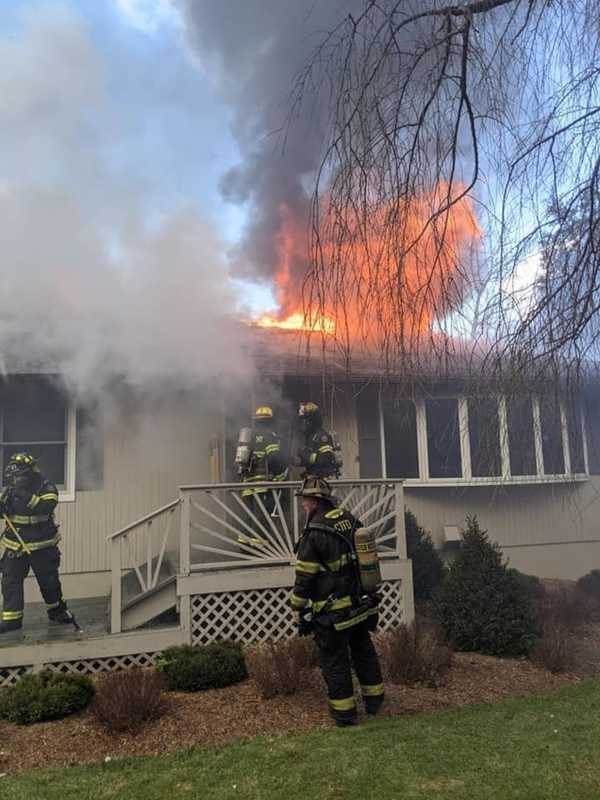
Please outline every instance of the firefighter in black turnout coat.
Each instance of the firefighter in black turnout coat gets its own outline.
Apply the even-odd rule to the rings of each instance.
[[[333,438],[322,426],[322,416],[319,408],[314,402],[302,402],[299,406],[298,417],[301,430],[304,438],[303,447],[299,450],[296,463],[303,468],[303,477],[312,476],[327,478],[334,476],[339,477],[339,468],[335,454]]]
[[[0,497],[0,513],[4,518],[6,526],[0,540],[4,553],[1,560],[3,607],[0,633],[21,629],[23,623],[24,609],[24,581],[31,567],[35,575],[47,609],[48,617],[52,622],[73,624],[73,619],[64,601],[58,571],[60,560],[60,553],[57,546],[60,536],[52,515],[59,499],[56,487],[45,479],[38,469],[34,458],[25,452],[12,455],[4,473],[5,488]]]
[[[376,714],[385,698],[379,661],[370,636],[377,624],[378,598],[362,595],[357,569],[353,538],[354,531],[362,526],[349,512],[337,507],[329,486],[324,480],[311,478],[306,480],[299,494],[307,517],[306,526],[298,544],[295,583],[290,601],[300,623],[306,610],[310,608],[312,628],[319,651],[321,668],[328,690],[330,712],[339,726],[356,724],[357,711],[353,690],[351,667],[353,665],[360,683],[364,707],[368,714]]]

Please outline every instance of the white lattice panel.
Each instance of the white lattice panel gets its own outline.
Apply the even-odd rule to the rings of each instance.
[[[277,588],[207,594],[192,596],[191,610],[192,626],[192,644],[199,645],[221,639],[229,639],[246,643],[286,638],[296,633],[291,610],[288,604],[290,588]]]
[[[403,601],[402,580],[385,581],[382,586],[382,601],[380,605],[379,622],[379,628],[385,630],[398,624],[402,621],[403,613]]]
[[[191,600],[192,644],[201,645],[214,641],[227,639],[248,643],[267,640],[278,640],[291,637],[296,633],[291,610],[288,603],[290,588],[265,589],[193,595]],[[403,603],[401,581],[385,581],[382,588],[382,602],[380,612],[381,629],[387,629],[401,621]]]
[[[27,667],[23,666],[24,667],[0,668],[0,688],[6,688],[15,685],[22,676],[32,671],[32,666]]]
[[[52,672],[66,674],[96,674],[109,671],[117,671],[134,667],[145,667],[154,665],[160,653],[146,653],[131,655],[53,663],[45,666],[46,669]]]

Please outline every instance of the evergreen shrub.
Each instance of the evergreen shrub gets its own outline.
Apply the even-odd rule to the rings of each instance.
[[[481,529],[477,517],[467,517],[461,549],[450,567],[446,578],[434,600],[433,609],[434,617],[442,627],[448,639],[457,650],[476,651],[491,655],[519,656],[528,654],[535,644],[537,632],[536,609],[530,581],[508,569],[502,558],[499,546],[489,541],[486,532]]]
[[[199,647],[185,645],[167,648],[157,664],[165,679],[165,686],[168,690],[192,692],[215,688],[220,688],[243,681],[247,676],[247,670],[241,644],[222,641]]]
[[[577,580],[577,588],[596,599],[596,600],[600,600],[600,569],[594,569]]]
[[[428,601],[441,583],[445,574],[445,566],[439,554],[435,549],[430,534],[419,525],[416,516],[407,508],[405,514],[405,522],[407,546],[407,556],[412,562],[414,596],[416,601]]]
[[[59,719],[81,711],[89,704],[94,695],[94,686],[89,677],[78,675],[66,675],[43,672],[39,674],[28,674],[22,677],[15,686],[0,691],[0,717],[10,722],[23,725],[49,720]]]

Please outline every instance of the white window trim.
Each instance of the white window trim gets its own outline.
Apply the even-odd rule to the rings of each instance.
[[[572,473],[567,418],[563,403],[560,404],[561,434],[565,472],[561,474],[546,474],[544,469],[540,401],[538,396],[531,396],[536,474],[526,476],[512,475],[510,468],[510,453],[506,396],[497,396],[497,406],[499,425],[501,476],[473,477],[472,470],[469,427],[468,396],[455,396],[451,398],[457,400],[461,457],[462,478],[430,478],[429,471],[427,434],[426,398],[415,399],[417,445],[419,468],[419,478],[407,478],[403,480],[406,486],[422,487],[485,486],[550,484],[574,482],[584,482],[589,480],[588,446],[583,405],[580,407],[585,473]],[[382,477],[387,478],[385,444],[385,425],[381,391],[379,397],[379,415]]]
[[[66,431],[67,435],[65,458],[65,487],[59,490],[59,502],[73,502],[75,499],[76,463],[77,443],[77,419],[76,408],[73,403],[68,402],[67,411]]]

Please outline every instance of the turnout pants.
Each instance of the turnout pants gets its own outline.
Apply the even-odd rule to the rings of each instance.
[[[62,598],[62,590],[58,572],[60,561],[60,551],[56,545],[31,552],[31,554],[6,550],[0,563],[2,574],[1,586],[3,598],[2,621],[7,622],[21,621],[24,613],[24,581],[28,574],[31,567],[34,573],[47,608],[50,619],[55,611],[66,607]]]
[[[331,626],[315,624],[315,638],[319,652],[321,669],[328,689],[330,713],[336,721],[351,723],[355,721],[357,712],[353,689],[352,672],[353,667],[360,683],[365,712],[373,714],[379,710],[384,698],[384,690],[379,660],[370,636],[368,620],[342,631],[337,631]]]

